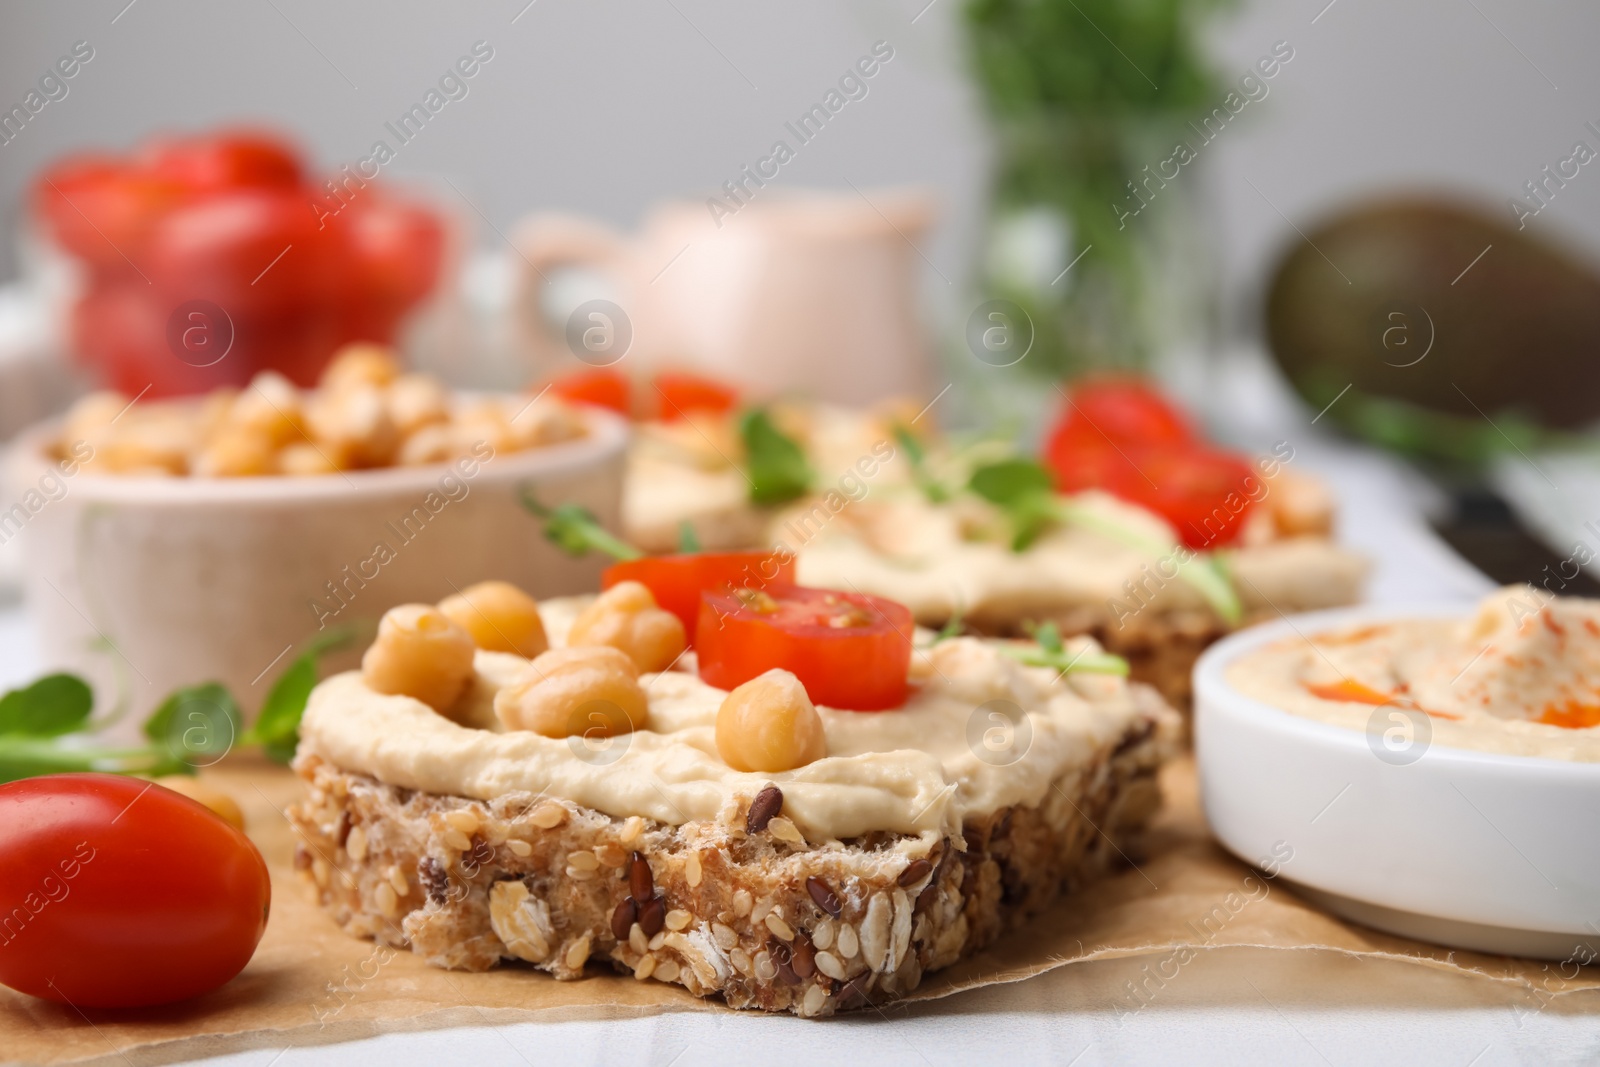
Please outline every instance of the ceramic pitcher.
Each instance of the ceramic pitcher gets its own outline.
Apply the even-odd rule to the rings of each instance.
[[[542,375],[589,363],[643,375],[662,366],[708,373],[759,395],[794,393],[832,402],[860,404],[924,391],[930,351],[918,310],[919,246],[934,216],[932,199],[922,192],[869,190],[862,193],[762,193],[730,211],[731,200],[665,203],[650,213],[640,233],[628,238],[592,220],[560,215],[537,215],[524,220],[513,235],[520,278],[516,302],[519,327]],[[540,303],[546,281],[568,267],[602,274],[616,299],[581,302],[564,322],[550,322]]]

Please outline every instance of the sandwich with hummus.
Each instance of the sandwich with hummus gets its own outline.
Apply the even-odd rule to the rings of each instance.
[[[473,587],[437,605],[404,605],[387,613],[360,669],[324,680],[309,697],[295,766],[309,793],[290,813],[300,839],[295,862],[327,911],[349,934],[410,949],[434,966],[478,971],[517,961],[565,980],[600,966],[742,1007],[819,1017],[905,995],[927,974],[972,954],[1120,858],[1159,802],[1155,773],[1175,747],[1181,721],[1155,690],[1126,678],[1126,664],[1083,637],[1014,641],[919,632],[905,606],[869,594],[795,586],[790,562],[757,588],[739,577],[769,553],[719,553],[638,560],[608,572],[603,594],[538,603],[503,582]]]
[[[624,499],[625,536],[647,551],[669,552],[686,532],[709,549],[764,545],[796,561],[800,582],[890,597],[907,605],[919,624],[996,635],[1020,635],[1049,622],[1063,633],[1091,635],[1179,706],[1187,706],[1193,662],[1207,644],[1254,619],[1354,603],[1359,597],[1367,563],[1334,541],[1335,501],[1321,482],[1295,468],[1295,449],[1286,441],[1255,459],[1224,452],[1205,442],[1177,409],[1142,383],[1111,379],[1078,387],[1036,461],[995,440],[946,438],[932,432],[925,413],[894,403],[869,412],[788,403],[740,413],[732,409],[643,422],[632,454]]]

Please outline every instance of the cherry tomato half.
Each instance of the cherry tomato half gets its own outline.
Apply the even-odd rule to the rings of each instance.
[[[555,379],[550,385],[550,393],[572,402],[583,403],[606,408],[625,416],[631,415],[631,382],[623,373],[606,368],[598,368],[572,372]]]
[[[654,381],[655,397],[658,407],[658,418],[665,422],[678,421],[697,411],[724,415],[738,404],[739,394],[733,387],[712,378],[683,372],[663,372],[656,375]]]
[[[1234,542],[1253,503],[1251,488],[1256,487],[1259,498],[1258,478],[1247,459],[1218,450],[1204,448],[1187,450],[1151,450],[1137,457],[1143,475],[1128,497],[1166,518],[1176,529],[1183,543],[1195,549],[1214,549]]]
[[[141,1007],[187,999],[221,986],[240,972],[251,957],[266,927],[271,887],[265,862],[248,838],[197,802],[148,781],[106,774],[64,774],[25,779],[0,786],[0,983],[30,995],[87,1008]]]
[[[602,577],[602,589],[608,589],[622,581],[637,581],[649,588],[659,606],[677,616],[684,624],[691,647],[694,643],[701,607],[701,594],[708,591],[730,595],[741,589],[780,590],[795,585],[795,564],[793,555],[770,550],[669,555],[619,562],[606,569]]]
[[[1196,435],[1186,416],[1151,386],[1135,378],[1115,377],[1089,380],[1076,386],[1059,420],[1046,439],[1044,457],[1063,493],[1098,488],[1151,510],[1173,524],[1185,545],[1206,550],[1227,545],[1237,537],[1252,502],[1248,491],[1253,473],[1246,459],[1208,446]]]
[[[1218,450],[1194,446],[1139,448],[1129,445],[1119,450],[1103,443],[1098,447],[1086,445],[1058,448],[1046,457],[1062,493],[1097,488],[1154,512],[1171,524],[1184,544],[1195,549],[1213,549],[1226,546],[1236,539],[1248,514],[1260,492],[1256,474],[1245,458]]]
[[[703,594],[696,642],[700,677],[710,685],[729,690],[769,670],[780,667],[795,674],[815,703],[835,708],[866,711],[901,707],[907,695],[913,621],[909,609],[899,603],[870,595],[795,586],[777,591],[741,591],[733,595]]]

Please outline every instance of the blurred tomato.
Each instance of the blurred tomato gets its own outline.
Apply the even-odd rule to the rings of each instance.
[[[1091,380],[1076,387],[1044,445],[1044,458],[1063,493],[1097,488],[1154,512],[1171,524],[1184,544],[1201,550],[1226,546],[1236,539],[1251,507],[1255,473],[1247,459],[1215,448],[1198,438],[1184,414],[1149,385],[1133,378]]]
[[[157,396],[246,382],[261,369],[277,369],[302,384],[310,384],[339,345],[352,339],[391,343],[403,318],[439,281],[446,238],[441,220],[423,205],[391,196],[370,181],[336,212],[328,212],[325,192],[310,183],[291,145],[272,134],[246,129],[224,129],[215,133],[153,140],[130,158],[86,155],[66,159],[43,173],[33,187],[33,209],[51,237],[85,266],[89,281],[70,324],[78,351],[117,388],[136,394],[148,385]],[[191,334],[194,314],[205,324],[206,344],[196,348],[176,341]],[[217,351],[227,352],[221,362],[209,363]],[[212,306],[194,313],[198,301]]]
[[[441,218],[420,203],[387,196],[368,185],[338,215],[330,218],[327,223],[340,231],[348,249],[352,293],[346,309],[345,330],[347,340],[384,340],[391,337],[401,316],[434,289],[442,267],[446,238]]]
[[[1186,416],[1150,385],[1137,378],[1109,377],[1087,380],[1073,387],[1050,440],[1066,439],[1140,445],[1179,444],[1197,440]]]
[[[225,189],[260,186],[293,189],[302,184],[301,168],[293,147],[273,134],[237,128],[205,135],[158,140],[141,152],[139,159],[153,175],[173,182],[190,194],[208,193]]]
[[[86,261],[92,269],[135,274],[144,267],[145,246],[154,225],[162,213],[180,202],[182,191],[176,184],[156,176],[131,170],[105,157],[83,156],[64,161],[44,173],[34,187],[34,207],[47,224],[56,240],[68,251]]]
[[[320,302],[329,302],[347,267],[340,242],[331,231],[320,228],[302,192],[259,188],[234,190],[227,195],[203,199],[171,211],[162,218],[152,237],[147,272],[161,293],[175,303],[195,299],[211,300],[235,318],[290,313]]]
[[[653,383],[659,418],[663,421],[678,421],[694,411],[721,414],[732,410],[738,402],[738,392],[731,386],[709,377],[682,372],[663,372],[656,375]]]
[[[618,371],[607,368],[579,370],[560,377],[550,383],[549,390],[554,395],[570,401],[607,408],[624,416],[631,415],[631,383],[627,376]]]

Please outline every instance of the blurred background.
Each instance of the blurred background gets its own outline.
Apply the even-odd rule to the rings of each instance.
[[[924,184],[938,193],[943,217],[923,248],[929,306],[938,307],[972,271],[996,151],[967,59],[964,6],[959,0],[786,4],[680,0],[642,4],[509,0],[456,11],[420,3],[322,5],[293,0],[221,5],[176,0],[71,4],[4,3],[0,51],[8,107],[78,39],[92,44],[96,57],[17,139],[0,146],[0,208],[7,233],[17,234],[26,186],[41,166],[71,149],[132,146],[149,133],[253,119],[293,132],[327,170],[357,157],[477,39],[496,51],[471,90],[384,170],[392,178],[450,175],[487,218],[469,212],[484,248],[531,208],[578,211],[628,228],[664,196],[705,197],[759,155],[877,39],[892,43],[896,55],[863,102],[784,168],[782,182],[801,188]],[[1572,0],[1527,7],[1501,0],[1431,3],[1418,0],[1258,0],[1198,20],[1209,64],[1233,82],[1280,39],[1296,57],[1206,154],[1204,174],[1226,291],[1241,299],[1299,225],[1360,195],[1400,183],[1420,183],[1474,194],[1515,221],[1504,202],[1585,135],[1584,122],[1600,118],[1600,72],[1586,54],[1600,31],[1600,8]],[[1530,226],[1591,251],[1600,240],[1600,180],[1566,188]],[[0,245],[0,279],[15,279],[20,269],[14,240]]]
[[[726,191],[783,139],[795,152],[751,201],[764,210],[806,190],[827,191],[837,211],[884,221],[912,282],[924,362],[833,390],[833,399],[864,400],[961,381],[942,416],[955,423],[1014,418],[1027,434],[1043,420],[1037,383],[1107,366],[1151,369],[1226,434],[1264,405],[1302,421],[1315,415],[1416,459],[1469,502],[1484,485],[1541,506],[1525,459],[1596,415],[1584,346],[1592,344],[1600,191],[1576,145],[1600,146],[1600,72],[1585,53],[1600,27],[1594,4],[1345,0],[1297,2],[908,0],[903,3],[746,4],[705,0],[637,4],[507,0],[462,11],[415,3],[319,5],[292,0],[237,4],[113,0],[88,5],[0,5],[0,103],[13,114],[0,150],[0,366],[86,365],[66,311],[82,291],[29,204],[44,168],[75,151],[131,152],[155,135],[247,122],[298,140],[311,184],[365,158],[380,138],[396,146],[381,181],[427,202],[448,236],[431,293],[396,327],[413,362],[459,383],[517,388],[558,369],[560,350],[525,334],[530,260],[522,219],[551,213],[653,237],[635,243],[634,284],[641,293],[674,264],[672,226],[652,209],[673,200],[702,227],[740,206]],[[1006,360],[971,350],[997,301],[1027,330],[1030,373],[984,376]],[[7,378],[0,430],[8,433],[81,387],[29,372]],[[483,61],[403,144],[387,131],[469,54]],[[547,324],[617,285],[592,273],[538,287]],[[811,138],[796,139],[793,125],[842,85],[849,98]],[[677,272],[683,293],[706,289],[734,265],[696,273],[691,252]],[[26,99],[75,48],[93,53],[70,77]],[[1427,319],[1426,370],[1389,383],[1423,342],[1418,314]],[[1297,402],[1259,356],[1269,346],[1292,374]],[[693,329],[675,339],[674,356],[696,360]],[[1417,291],[1408,285],[1422,263],[1438,275]],[[1444,298],[1463,299],[1456,323],[1438,310]],[[872,76],[852,76],[859,60],[877,55]],[[1195,158],[1174,158],[1181,138]]]

